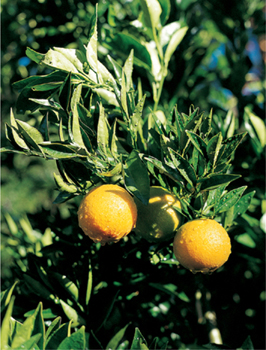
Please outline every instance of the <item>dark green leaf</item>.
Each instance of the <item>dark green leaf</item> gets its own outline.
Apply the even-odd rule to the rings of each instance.
[[[164,25],[168,19],[170,14],[171,9],[171,5],[170,0],[158,0],[160,4],[162,11],[160,18],[161,24]]]
[[[246,186],[244,186],[237,189],[235,189],[227,193],[226,195],[222,196],[216,208],[216,214],[221,213],[228,210],[238,202],[246,188],[248,187]]]
[[[56,317],[58,318],[55,318],[48,328],[45,335],[45,343],[47,344],[55,331],[59,329],[61,321],[61,317]]]
[[[79,290],[78,288],[73,281],[70,280],[67,276],[59,274],[60,273],[55,272],[51,272],[49,275],[54,278],[58,281],[60,285],[64,287],[64,288],[75,301],[78,301],[79,297]]]
[[[148,172],[146,167],[139,157],[139,153],[135,150],[133,150],[128,157],[123,168],[124,172],[125,185],[128,191],[132,193],[135,196],[142,202],[147,205],[149,200],[149,188],[150,190],[149,177]]]
[[[224,161],[231,156],[236,149],[239,145],[246,135],[246,133],[242,133],[233,136],[223,141],[221,151],[218,157],[217,163]]]
[[[135,328],[134,338],[133,339],[130,349],[133,350],[148,350],[148,348],[147,343],[145,339],[138,328]]]
[[[177,182],[181,185],[183,185],[183,181],[184,181],[183,177],[180,175],[179,171],[176,170],[176,168],[163,163],[157,159],[152,157],[145,157],[145,161],[146,160],[154,165],[158,169],[166,175],[173,179],[173,180]]]
[[[57,349],[60,350],[74,350],[72,349],[79,350],[84,350],[86,345],[85,328],[83,325],[79,330],[73,333],[68,337],[63,340],[59,345]]]
[[[76,327],[80,325],[85,325],[86,323],[86,322],[78,313],[74,308],[69,305],[64,301],[60,299],[60,303],[65,314],[67,316],[69,320],[72,320],[73,324],[72,322],[73,327]]]
[[[201,131],[204,135],[204,137],[208,136],[211,131],[212,127],[212,109],[206,118],[205,116],[200,129]]]
[[[173,161],[173,163],[174,165],[183,177],[191,186],[195,186],[197,181],[196,175],[194,170],[193,168],[188,161],[184,159],[181,155],[174,151],[173,149],[169,148],[170,155]]]
[[[118,346],[120,342],[124,336],[125,332],[127,328],[130,324],[130,323],[118,331],[108,343],[106,347],[106,350],[113,350],[117,349]]]
[[[207,145],[203,139],[198,135],[196,133],[186,130],[186,134],[187,134],[190,140],[194,146],[203,157],[205,156],[205,152]]]
[[[48,111],[45,116],[43,118],[40,124],[39,128],[39,132],[40,132],[42,136],[44,141],[49,141],[49,137],[48,122]]]
[[[65,338],[70,336],[71,332],[70,330],[71,328],[71,322],[64,324],[50,334],[49,339],[47,339],[47,341],[45,345],[45,349],[48,350],[53,349],[57,349],[60,344]]]
[[[176,285],[169,283],[171,284],[165,284],[165,285],[158,283],[149,283],[149,285],[168,294],[173,295],[186,302],[189,302],[190,300],[184,292],[178,292],[176,291],[177,287]]]
[[[140,43],[136,38],[128,34],[122,33],[116,33],[114,36],[107,38],[106,42],[110,48],[118,52],[123,58],[127,58],[133,48],[134,52],[134,64],[135,64],[148,70],[150,70],[152,66],[150,55],[148,51],[145,46]]]
[[[75,194],[63,191],[64,192],[60,192],[58,196],[57,196],[53,202],[53,204],[58,204],[63,203],[76,196],[75,195]]]
[[[254,350],[254,347],[250,336],[248,336],[245,340],[241,346],[240,350],[241,349],[246,350]]]
[[[234,218],[241,215],[245,213],[249,206],[254,195],[255,195],[255,191],[253,191],[241,197],[234,207]]]
[[[207,177],[200,180],[199,181],[201,184],[201,191],[205,191],[214,189],[223,184],[226,184],[237,179],[241,177],[241,175],[227,174],[212,174]]]
[[[121,85],[122,79],[122,69],[121,65],[118,64],[112,57],[108,55],[107,57],[110,62],[111,63],[115,73],[115,75],[120,85]]]
[[[207,152],[209,159],[211,162],[214,169],[222,144],[222,142],[223,138],[221,133],[218,133],[218,134],[212,137],[208,143],[207,148]]]

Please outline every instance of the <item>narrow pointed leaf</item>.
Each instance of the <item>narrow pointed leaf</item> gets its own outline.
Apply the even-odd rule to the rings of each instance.
[[[77,326],[81,325],[85,325],[86,323],[84,319],[79,315],[77,311],[65,302],[64,301],[60,299],[60,303],[65,314],[68,318],[68,319],[73,321],[73,326],[77,327]]]
[[[0,342],[1,346],[1,349],[4,349],[8,347],[8,340],[11,332],[10,325],[10,321],[12,314],[14,303],[15,298],[16,297],[12,296],[6,312],[1,325],[1,331],[0,329],[1,338]]]
[[[139,200],[145,204],[148,204],[149,198],[149,192],[150,186],[148,172],[146,167],[139,157],[139,153],[135,150],[133,150],[128,157],[123,168],[124,172],[125,185],[128,191],[138,198]]]
[[[59,329],[61,322],[61,317],[56,317],[58,318],[55,318],[48,328],[45,335],[45,343],[48,343],[54,332]]]
[[[157,28],[160,23],[160,17],[162,10],[159,1],[155,0],[141,0],[140,2],[142,10],[143,10],[144,18],[145,25],[150,28]]]
[[[12,342],[11,347],[15,349],[16,348],[20,346],[26,341],[30,339],[33,335],[37,334],[41,334],[41,336],[37,344],[42,350],[44,346],[44,335],[45,333],[44,322],[42,314],[42,303],[39,303],[39,304],[34,314],[26,319],[23,324],[15,335]]]
[[[227,159],[234,153],[236,149],[242,141],[246,135],[247,134],[246,132],[244,133],[238,134],[231,137],[223,141],[222,145],[223,149],[223,152],[220,153],[218,158],[216,162],[220,162]]]
[[[170,155],[173,161],[173,163],[185,180],[192,186],[196,185],[197,180],[195,172],[193,168],[190,163],[186,160],[180,155],[172,149],[168,147]]]
[[[193,132],[186,130],[186,133],[194,146],[203,157],[205,157],[205,153],[207,145],[203,139],[200,136]]]
[[[214,189],[223,184],[226,184],[231,182],[241,177],[241,175],[227,174],[214,174],[212,175],[202,179],[199,181],[201,184],[201,191],[205,191]]]
[[[179,29],[178,29],[172,36],[168,45],[166,49],[165,56],[164,54],[165,67],[167,67],[171,58],[177,47],[183,39],[186,34],[188,27],[183,27]]]
[[[109,141],[110,137],[109,133],[110,131],[110,127],[107,120],[104,109],[104,108],[101,103],[99,106],[100,111],[99,112],[99,117],[97,129],[97,142],[99,151],[108,158],[112,157],[112,155],[109,146]]]
[[[1,292],[1,313],[7,307],[11,299],[13,291],[16,286],[18,282],[17,280],[14,284],[4,291]]]
[[[245,213],[249,206],[254,195],[255,195],[255,191],[253,191],[243,196],[239,200],[235,205],[234,208],[234,218],[236,218],[239,216],[240,216]]]
[[[65,338],[70,336],[71,332],[71,322],[70,322],[60,326],[58,329],[53,332],[47,341],[45,345],[45,349],[48,350],[53,349],[57,349],[60,344]]]
[[[207,151],[209,159],[213,165],[213,167],[215,166],[217,158],[219,154],[222,144],[222,142],[223,138],[221,133],[218,133],[218,134],[212,137],[208,143],[207,147]]]
[[[132,343],[130,349],[133,350],[148,350],[148,348],[147,343],[145,339],[138,328],[135,328],[135,331]]]
[[[17,120],[19,130],[27,144],[31,145],[34,149],[40,150],[38,144],[43,142],[43,138],[41,133],[35,128],[31,126],[27,123],[20,120]]]
[[[124,336],[126,330],[130,324],[130,323],[128,324],[117,332],[113,338],[109,341],[106,347],[106,350],[112,350],[117,349],[118,346],[120,342]]]
[[[204,134],[204,137],[207,137],[211,131],[212,127],[211,128],[212,124],[212,117],[213,113],[212,108],[211,110],[207,117],[205,117],[202,123],[200,131]]]
[[[247,186],[243,186],[243,187],[236,189],[233,190],[229,192],[220,199],[219,204],[216,208],[216,214],[221,213],[228,210],[238,202],[242,195],[245,190],[246,190]]]
[[[70,280],[67,276],[59,274],[60,273],[55,272],[51,272],[50,275],[58,281],[60,285],[64,287],[64,288],[76,302],[79,298],[79,290],[78,288],[73,281]]]
[[[97,14],[98,6],[96,5],[94,14],[91,20],[91,27],[89,35],[89,39],[86,51],[86,55],[88,63],[90,67],[93,71],[97,73],[98,72],[98,68],[97,43],[97,37],[98,39],[97,30]]]
[[[86,294],[86,298],[85,302],[87,306],[88,306],[92,291],[92,284],[93,280],[92,269],[91,262],[89,259],[88,274],[87,287]]]

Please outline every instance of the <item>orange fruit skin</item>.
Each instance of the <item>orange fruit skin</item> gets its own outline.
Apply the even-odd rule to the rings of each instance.
[[[181,214],[176,211],[172,206],[174,205],[177,207],[181,208],[181,204],[179,200],[170,192],[163,188],[159,186],[152,186],[150,189],[150,197],[148,205],[145,205],[137,199],[135,199],[136,204],[138,209],[138,216],[135,231],[138,235],[147,240],[148,242],[153,243],[165,241],[172,239],[175,233],[176,229],[180,226],[182,218]]]
[[[174,238],[173,247],[174,253],[180,264],[194,273],[198,272],[207,273],[211,273],[224,264],[228,259],[231,252],[231,241],[225,229],[217,222],[211,219],[196,219],[186,223],[179,228]]]
[[[137,218],[137,209],[134,201],[130,194],[123,188],[117,185],[106,184],[97,187],[88,192],[88,193],[84,198],[81,203],[78,210],[78,219],[79,225],[83,232],[91,238],[95,242],[101,242],[102,245],[112,242],[117,242],[128,234],[135,226]]]

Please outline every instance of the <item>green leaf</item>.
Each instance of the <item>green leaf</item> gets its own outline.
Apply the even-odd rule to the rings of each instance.
[[[135,331],[132,343],[130,349],[133,350],[148,350],[148,348],[147,343],[145,339],[138,328],[135,328]]]
[[[200,129],[201,131],[204,135],[204,137],[207,137],[211,131],[212,129],[212,119],[213,113],[212,108],[211,110],[207,117],[206,118],[205,116]]]
[[[235,218],[244,214],[248,208],[254,195],[255,195],[256,191],[253,191],[245,195],[238,201],[234,207],[234,218]]]
[[[242,141],[246,135],[246,133],[242,133],[233,136],[223,141],[221,150],[218,157],[217,162],[217,163],[224,162],[231,156]]]
[[[158,0],[160,4],[162,10],[160,18],[161,24],[164,25],[168,19],[170,14],[171,9],[171,5],[170,0]]]
[[[41,283],[30,276],[26,274],[23,275],[23,276],[26,283],[28,287],[31,291],[44,298],[49,300],[50,299],[54,300],[55,298],[53,294]]]
[[[158,169],[163,173],[171,178],[182,186],[183,186],[183,178],[180,174],[179,171],[176,170],[176,168],[163,163],[157,159],[152,157],[145,157],[145,161],[146,160],[151,163]]]
[[[262,149],[263,148],[264,148],[266,144],[266,130],[265,121],[257,116],[253,113],[246,107],[245,110],[245,117],[244,117],[246,129],[247,129],[251,137],[253,138],[257,137],[260,143]]]
[[[77,350],[81,350],[85,349],[86,343],[85,331],[85,327],[83,325],[79,330],[75,332],[68,337],[63,340],[59,345],[57,349],[58,350],[73,350],[73,349]]]
[[[97,73],[98,72],[98,68],[97,41],[97,15],[98,5],[96,4],[94,13],[91,20],[91,26],[89,36],[88,44],[86,50],[86,57],[89,65],[92,70]]]
[[[99,106],[99,117],[97,129],[97,140],[98,148],[102,155],[103,155],[108,159],[113,159],[110,148],[109,144],[110,136],[109,131],[110,133],[110,127],[107,120],[107,119],[104,108],[101,103]]]
[[[13,348],[11,349],[16,350],[23,350],[28,349],[26,350],[36,349],[36,346],[40,340],[43,334],[39,333],[37,334],[36,334],[26,341],[18,346],[19,347]],[[39,348],[42,349],[44,348]]]
[[[59,283],[75,301],[78,301],[79,299],[79,290],[78,288],[73,281],[70,280],[66,275],[62,275],[56,272],[50,272],[50,276],[56,279]]]
[[[179,154],[172,149],[170,148],[168,148],[168,149],[174,165],[183,177],[190,185],[194,187],[196,184],[197,180],[195,172],[193,168],[190,163]]]
[[[111,63],[115,73],[115,75],[117,79],[121,86],[122,76],[122,69],[121,65],[114,60],[111,56],[107,55],[107,58],[110,62]]]
[[[254,347],[250,336],[248,336],[245,340],[241,346],[241,348],[237,350],[254,350]]]
[[[216,210],[216,214],[221,213],[228,210],[232,207],[238,202],[242,195],[245,190],[246,190],[247,186],[245,186],[232,190],[220,198],[219,204],[217,205]]]
[[[256,243],[248,233],[245,233],[235,236],[235,240],[239,243],[240,243],[250,248],[254,248],[256,247]]]
[[[73,327],[76,327],[80,325],[85,325],[86,323],[86,321],[79,315],[77,311],[65,302],[64,301],[60,299],[60,303],[65,314],[68,318],[68,319],[73,321]]]
[[[93,280],[92,269],[91,262],[89,259],[88,274],[87,284],[86,297],[85,304],[88,306],[92,291],[92,284]]]
[[[139,154],[137,150],[133,150],[128,157],[123,168],[125,185],[128,191],[138,198],[141,202],[147,205],[149,200],[149,189],[150,191],[149,177],[147,169],[143,162],[141,160]]]
[[[210,139],[207,146],[207,152],[210,162],[211,160],[212,166],[214,168],[220,151],[222,144],[223,137],[222,136],[221,132],[217,134]]]
[[[49,339],[47,339],[47,341],[45,345],[45,349],[48,350],[53,349],[57,349],[60,344],[65,338],[70,336],[71,332],[70,330],[71,328],[71,322],[70,322],[60,326],[59,328],[51,333],[50,334]]]
[[[107,38],[107,43],[110,49],[118,52],[121,57],[126,58],[128,57],[132,49],[134,50],[134,64],[141,67],[146,68],[144,69],[149,70],[152,68],[152,64],[149,52],[144,45],[133,36],[129,34],[123,33],[117,33]]]
[[[187,130],[185,131],[190,140],[194,146],[203,157],[205,156],[205,152],[207,145],[203,139],[200,136],[193,132]]]
[[[38,334],[42,334],[37,344],[42,350],[44,347],[44,338],[45,332],[44,321],[42,315],[42,305],[41,301],[36,309],[34,314],[26,319],[23,324],[16,333],[13,339],[11,346],[14,349],[20,346],[24,343],[31,338],[31,336]]]
[[[66,183],[61,176],[55,173],[54,172],[54,177],[57,187],[61,190],[59,191],[64,191],[70,193],[76,193],[77,191],[77,187],[73,184]]]
[[[147,27],[155,29],[156,27],[157,29],[160,23],[160,17],[162,10],[159,1],[155,0],[140,0],[140,2],[144,17],[144,22]]]
[[[41,133],[35,128],[31,126],[25,122],[21,121],[22,120],[17,120],[18,127],[20,132],[27,144],[33,147],[34,149],[39,150],[40,150],[40,148],[38,144],[43,142],[43,138]]]
[[[106,347],[106,350],[113,350],[117,349],[118,346],[120,342],[124,336],[126,330],[130,324],[129,322],[128,324],[117,332],[108,343]]]
[[[81,151],[79,147],[75,147],[74,145],[69,145],[68,143],[60,142],[44,142],[40,144],[40,145],[45,154],[53,158],[54,159],[65,159],[77,157],[86,157],[87,155],[82,152],[81,154]]]
[[[11,300],[12,294],[14,290],[15,287],[19,281],[17,279],[14,284],[4,291],[1,292],[1,313],[7,307]]]
[[[10,120],[11,126],[10,130],[12,135],[13,142],[18,146],[23,149],[29,149],[29,148],[23,139],[23,138],[20,137],[18,133],[18,126],[14,116],[13,110],[11,108],[10,113]],[[7,127],[9,127],[8,124]],[[8,136],[7,138],[9,139]],[[12,141],[11,139],[10,141]]]
[[[158,283],[149,283],[150,286],[166,293],[170,295],[173,295],[186,302],[190,302],[190,300],[187,295],[183,292],[178,292],[176,291],[177,287],[176,285],[169,283],[171,284],[165,284],[165,285]]]
[[[212,174],[207,177],[200,180],[199,181],[201,184],[201,191],[213,190],[221,185],[229,183],[241,177],[241,175],[227,174]]]
[[[48,328],[45,335],[45,344],[47,344],[53,335],[54,332],[59,329],[61,321],[61,317],[56,317],[58,318],[55,318]]]
[[[53,49],[49,49],[46,54],[39,54],[28,48],[26,52],[27,56],[33,60],[40,65],[44,65],[53,69],[57,69],[65,72],[69,72],[76,73],[83,72],[83,64],[78,57],[79,55],[76,49],[70,49],[54,47]]]
[[[164,61],[165,67],[168,67],[169,62],[171,58],[177,47],[183,39],[188,29],[188,27],[183,27],[179,29],[172,35],[172,36],[168,45],[166,49],[164,57]]]
[[[1,349],[5,349],[8,348],[8,341],[11,331],[10,326],[10,322],[12,314],[14,303],[15,298],[16,297],[12,296],[10,302],[9,302],[7,310],[3,319],[0,332],[1,336],[0,345],[1,343]]]

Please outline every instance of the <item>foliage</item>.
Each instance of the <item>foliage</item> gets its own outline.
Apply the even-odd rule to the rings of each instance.
[[[257,171],[263,162],[265,146],[265,126],[262,119],[263,85],[259,76],[252,71],[246,45],[262,32],[261,1],[232,2],[230,9],[209,1],[202,2],[182,1],[178,5],[165,0],[142,0],[128,4],[123,2],[101,3],[94,8],[90,3],[71,2],[69,12],[63,11],[63,4],[56,1],[53,6],[59,10],[63,26],[49,27],[47,20],[35,23],[25,20],[24,29],[29,34],[43,31],[47,36],[35,36],[31,45],[30,35],[26,35],[28,64],[19,70],[22,79],[13,85],[19,95],[5,128],[7,141],[2,149],[4,156],[11,151],[19,157],[32,156],[36,159],[54,160],[56,164],[54,179],[59,193],[54,202],[60,211],[43,210],[18,220],[5,211],[4,242],[16,264],[12,274],[21,282],[13,286],[5,279],[7,290],[3,292],[4,307],[8,306],[2,330],[6,330],[13,310],[12,327],[2,339],[12,347],[16,339],[16,347],[43,348],[49,337],[57,342],[56,347],[75,347],[72,342],[82,342],[81,348],[162,348],[219,348],[219,345],[207,345],[210,323],[204,312],[212,310],[210,301],[217,315],[218,325],[228,347],[253,348],[252,342],[263,346],[259,336],[264,330],[261,318],[265,296],[261,284],[264,274],[262,200],[264,195],[263,176]],[[214,218],[230,230],[233,254],[224,267],[211,276],[195,276],[181,268],[173,257],[171,243],[151,245],[133,234],[119,243],[102,248],[82,235],[77,225],[76,211],[82,195],[99,183],[119,183],[145,204],[149,200],[149,184],[162,186],[174,192],[182,201],[182,214],[186,220],[202,216]],[[256,18],[257,28],[251,32],[252,18]],[[13,308],[12,290],[16,295],[16,303]],[[72,8],[71,22],[65,20]],[[64,332],[55,337],[55,328]],[[3,11],[12,11],[6,3]],[[224,21],[216,20],[222,13]],[[249,285],[253,281],[252,297]],[[18,342],[21,332],[25,337]]]

